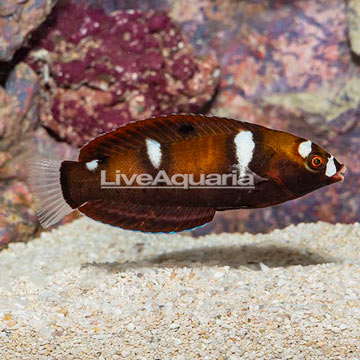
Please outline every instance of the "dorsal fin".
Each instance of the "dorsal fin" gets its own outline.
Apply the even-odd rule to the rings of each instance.
[[[174,114],[171,115],[156,117],[127,124],[111,132],[99,136],[88,143],[80,150],[79,161],[85,162],[114,155],[114,152],[122,152],[143,147],[146,138],[150,138],[163,144],[186,139],[207,135],[217,135],[233,133],[245,128],[246,123],[231,119],[200,115],[186,114]]]

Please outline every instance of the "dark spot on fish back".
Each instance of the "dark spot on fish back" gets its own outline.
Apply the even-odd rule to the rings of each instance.
[[[187,136],[186,137],[194,134],[195,133],[195,129],[193,125],[189,124],[182,124],[179,128],[179,132],[185,136]]]

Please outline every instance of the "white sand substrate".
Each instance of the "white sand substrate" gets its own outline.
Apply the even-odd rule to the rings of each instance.
[[[360,359],[360,224],[351,225],[305,224],[275,231],[268,235],[232,234],[210,235],[195,239],[187,235],[147,235],[118,229],[83,218],[26,243],[12,244],[0,254],[0,359],[80,359],[229,359]]]

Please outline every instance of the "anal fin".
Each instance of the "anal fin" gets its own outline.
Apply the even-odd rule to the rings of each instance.
[[[95,220],[108,224],[126,229],[145,232],[157,233],[161,232],[166,233],[183,231],[192,229],[205,224],[213,219],[215,212],[214,208],[204,207],[159,206],[145,205],[141,204],[127,203],[120,204],[115,201],[96,200],[88,202],[79,208],[82,213]]]

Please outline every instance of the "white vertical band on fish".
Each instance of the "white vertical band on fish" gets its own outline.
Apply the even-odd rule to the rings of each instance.
[[[87,169],[91,171],[93,171],[97,169],[99,160],[92,160],[94,161],[87,162],[86,165]]]
[[[255,144],[253,140],[253,134],[249,131],[240,131],[235,137],[234,139],[236,155],[240,172],[240,176],[244,176],[246,174],[246,170],[253,157],[253,153],[255,148]]]
[[[162,154],[161,149],[161,145],[158,141],[148,138],[146,141],[147,153],[150,160],[152,164],[155,168],[159,168],[159,167],[161,163]]]
[[[304,158],[305,158],[311,153],[312,149],[312,142],[310,141],[305,141],[299,144],[298,151],[300,155]]]
[[[331,156],[327,164],[326,169],[325,175],[329,177],[331,177],[337,173],[336,164],[335,166],[334,158],[335,157]]]

